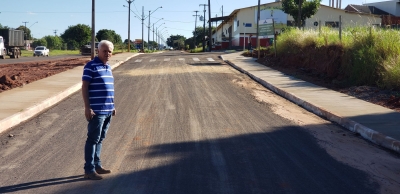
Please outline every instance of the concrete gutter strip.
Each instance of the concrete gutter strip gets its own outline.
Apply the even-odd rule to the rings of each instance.
[[[400,154],[400,141],[397,140],[378,132],[352,120],[345,118],[343,118],[324,109],[320,107],[316,106],[309,102],[303,100],[290,93],[287,92],[257,77],[241,68],[237,66],[233,63],[228,60],[225,60],[223,56],[221,57],[224,61],[239,71],[247,75],[251,78],[270,90],[283,97],[298,105],[315,114],[330,121],[334,122],[340,125],[353,132],[360,134],[364,138],[376,144],[396,152]]]
[[[0,120],[0,133],[25,121],[36,115],[38,113],[56,104],[65,98],[74,93],[80,89],[81,89],[81,83],[77,83],[71,87],[39,103],[20,112],[10,116],[2,120]]]

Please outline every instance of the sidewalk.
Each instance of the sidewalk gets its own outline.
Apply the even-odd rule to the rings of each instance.
[[[20,88],[16,88],[0,93],[0,133],[32,117],[38,113],[52,106],[65,98],[81,89],[81,79],[83,71],[83,65],[66,71],[28,84]],[[117,67],[131,58],[139,54],[127,53],[122,53],[120,54],[113,55],[109,63],[113,69]]]
[[[340,125],[354,132],[358,133],[366,139],[374,143],[394,151],[400,154],[400,113],[391,110],[344,94],[303,81],[287,75],[255,62],[256,59],[242,56],[240,51],[235,53],[222,55],[221,58],[235,68],[249,76],[267,88],[287,99],[315,114]]]

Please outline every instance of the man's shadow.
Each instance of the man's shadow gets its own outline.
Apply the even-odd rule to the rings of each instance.
[[[6,193],[19,191],[23,190],[27,190],[37,188],[55,185],[57,185],[69,183],[78,182],[88,180],[83,178],[83,175],[77,175],[75,176],[71,176],[67,177],[50,179],[46,180],[36,181],[25,183],[14,185],[2,187],[0,187],[0,193]]]

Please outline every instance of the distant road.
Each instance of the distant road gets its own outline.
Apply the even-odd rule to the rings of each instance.
[[[0,65],[3,64],[11,64],[28,62],[37,61],[52,60],[56,60],[68,58],[76,58],[87,57],[91,57],[89,56],[84,56],[80,55],[76,54],[78,55],[69,55],[51,56],[51,55],[48,57],[21,57],[17,59],[9,58],[7,55],[6,59],[0,59]]]

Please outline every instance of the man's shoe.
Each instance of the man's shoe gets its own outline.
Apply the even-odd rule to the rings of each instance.
[[[107,174],[111,173],[111,170],[105,169],[102,167],[98,168],[95,169],[98,174]]]
[[[84,178],[94,180],[99,180],[103,179],[103,177],[95,172],[89,174],[85,173]]]

